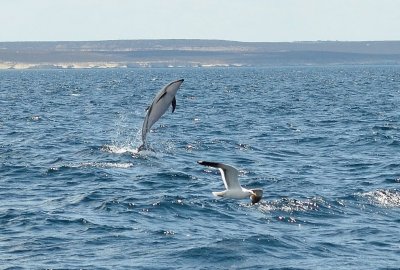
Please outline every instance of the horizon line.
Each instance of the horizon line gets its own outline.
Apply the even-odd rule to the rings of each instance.
[[[392,39],[384,40],[312,40],[278,41],[245,41],[222,39],[212,39],[190,38],[148,38],[146,39],[109,39],[87,40],[30,40],[8,41],[0,41],[0,43],[45,43],[68,42],[101,42],[136,41],[216,41],[225,42],[248,43],[319,43],[340,42],[346,43],[377,42],[400,42],[400,40],[390,40]]]

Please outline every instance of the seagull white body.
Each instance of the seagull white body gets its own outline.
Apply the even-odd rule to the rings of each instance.
[[[212,192],[214,196],[229,198],[235,199],[239,199],[250,198],[254,204],[260,201],[263,193],[261,189],[249,189],[243,188],[240,184],[238,179],[239,171],[235,168],[229,165],[214,162],[202,161],[198,161],[199,164],[206,166],[214,167],[219,169],[221,173],[222,179],[224,183],[226,190],[219,192]]]
[[[139,151],[143,149],[145,146],[147,133],[149,132],[154,123],[158,121],[161,117],[167,110],[170,105],[172,105],[172,112],[174,112],[176,107],[176,100],[175,96],[180,86],[184,80],[180,79],[181,80],[174,81],[168,84],[161,89],[157,94],[153,100],[151,105],[148,107],[146,116],[143,123],[142,130],[142,144],[139,148]]]

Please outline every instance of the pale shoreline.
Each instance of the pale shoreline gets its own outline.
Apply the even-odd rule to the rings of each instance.
[[[0,62],[0,70],[15,70],[38,69],[99,69],[122,68],[151,68],[155,67],[176,68],[193,68],[197,67],[201,68],[218,67],[242,67],[245,66],[241,64],[207,63],[192,63],[188,65],[175,65],[159,63],[149,62],[123,63],[116,63],[108,62],[110,63],[100,62],[92,62],[70,63],[22,63],[4,62]]]
[[[296,66],[345,65],[400,65],[400,41],[372,41],[356,42],[334,41],[294,42],[244,42],[217,40],[117,40],[115,41],[43,42],[0,42],[0,69],[67,69],[112,68],[157,68],[180,67],[233,67]]]

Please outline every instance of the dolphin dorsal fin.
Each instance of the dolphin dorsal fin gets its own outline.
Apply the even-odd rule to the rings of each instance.
[[[172,101],[172,114],[175,110],[176,108],[176,98],[174,97]]]

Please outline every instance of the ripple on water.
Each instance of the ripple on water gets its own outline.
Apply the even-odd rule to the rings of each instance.
[[[177,268],[234,269],[239,268],[304,269],[389,269],[398,267],[399,250],[397,238],[399,225],[399,130],[399,66],[373,66],[302,67],[175,69],[145,69],[0,71],[0,227],[0,244],[2,267],[85,269]],[[137,152],[145,110],[158,88],[170,79],[182,75],[186,80],[177,96],[179,108],[172,114],[170,109],[152,129],[149,139],[153,150]],[[218,171],[199,168],[196,163],[199,158],[235,164],[241,169],[241,178],[246,186],[264,188],[264,200],[254,206],[247,200],[215,199],[210,191],[221,190],[223,185]]]

